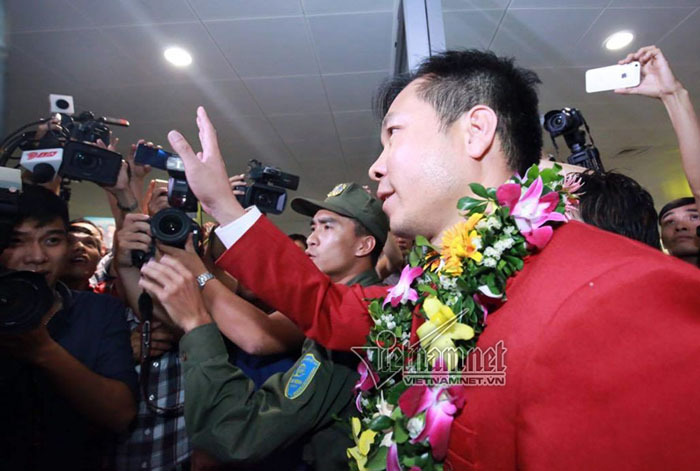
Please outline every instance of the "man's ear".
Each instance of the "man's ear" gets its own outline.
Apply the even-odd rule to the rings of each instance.
[[[479,160],[487,154],[493,145],[496,134],[496,130],[498,123],[498,118],[495,112],[489,107],[485,105],[476,105],[467,112],[463,114],[459,120],[460,130],[463,136],[465,149],[468,155],[474,159]]]
[[[374,249],[376,245],[376,241],[374,236],[368,235],[360,238],[356,247],[355,254],[356,257],[364,257],[370,255]]]

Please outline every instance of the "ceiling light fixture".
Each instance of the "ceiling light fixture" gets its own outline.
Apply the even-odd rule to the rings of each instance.
[[[618,50],[623,48],[629,45],[633,40],[634,36],[631,32],[627,31],[619,31],[609,36],[604,42],[604,46],[609,50]]]
[[[192,56],[185,50],[179,47],[168,47],[164,52],[164,58],[174,65],[178,67],[184,67],[190,65],[192,62]]]

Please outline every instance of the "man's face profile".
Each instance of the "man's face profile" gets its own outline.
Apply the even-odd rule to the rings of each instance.
[[[417,95],[418,86],[423,80],[419,79],[410,83],[394,100],[382,123],[381,136],[383,151],[369,170],[370,178],[379,182],[377,195],[383,202],[383,209],[389,218],[392,232],[398,235],[411,238],[418,234],[433,238],[455,221],[457,200],[464,195],[464,187],[471,180],[467,174],[466,166],[460,164],[463,147],[463,135],[458,126],[452,125],[443,131],[438,115],[432,106]]]
[[[48,285],[53,287],[64,267],[69,251],[66,231],[63,222],[59,217],[47,224],[41,225],[35,220],[28,219],[15,226],[11,235],[9,245],[0,256],[0,263],[10,269],[36,272],[45,275]]]
[[[689,204],[690,205],[681,206],[668,211],[663,217],[661,221],[661,234],[664,247],[674,256],[679,257],[698,255],[700,252],[700,239],[697,235],[697,228],[700,224],[700,217],[695,205]]]
[[[356,253],[360,237],[356,235],[354,220],[327,210],[318,210],[311,221],[311,233],[308,237],[306,253],[317,267],[331,278],[335,276],[343,276],[355,261]]]
[[[69,245],[69,256],[67,261],[65,274],[73,278],[80,279],[89,278],[95,271],[102,255],[102,244],[101,235],[96,227],[86,223],[72,223],[70,231],[68,235]]]

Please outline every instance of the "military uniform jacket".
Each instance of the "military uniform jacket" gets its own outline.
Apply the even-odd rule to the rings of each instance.
[[[525,268],[507,283],[508,302],[488,316],[487,327],[477,343],[484,350],[502,341],[505,347],[506,385],[463,387],[467,403],[452,425],[446,468],[453,470],[556,470],[697,469],[700,462],[700,367],[700,271],[694,267],[629,239],[575,221],[556,229],[551,243],[538,254],[525,260]],[[308,334],[326,346],[342,347],[363,344],[371,321],[366,313],[366,298],[382,296],[382,290],[335,285],[305,260],[302,253],[264,218],[260,218],[217,262],[268,303],[283,311]]]
[[[304,446],[304,459],[319,471],[348,469],[346,450],[352,443],[350,437],[349,418],[354,412],[353,387],[358,378],[355,368],[358,358],[347,352],[332,352],[309,339],[304,342],[300,358],[288,372],[273,375],[256,391],[253,382],[240,369],[229,363],[227,350],[216,325],[212,323],[194,329],[183,337],[180,343],[185,387],[185,415],[186,427],[194,448],[203,450],[223,462],[244,466],[260,463],[275,452],[291,446]],[[366,285],[380,283],[372,270],[364,273],[349,282]]]

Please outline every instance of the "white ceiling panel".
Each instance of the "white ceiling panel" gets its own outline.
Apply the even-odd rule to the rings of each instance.
[[[192,0],[188,0],[192,8],[201,20],[220,20],[246,18],[274,17],[289,16],[301,16],[302,12],[299,0]]]
[[[308,19],[319,58],[322,73],[338,73],[368,71],[388,69],[391,63],[392,41],[391,37],[393,16],[392,12],[377,12],[379,13],[337,15],[309,17]]]
[[[343,156],[338,138],[320,137],[322,138],[311,138],[285,141],[287,146],[300,164],[305,167],[308,166],[308,162],[313,161],[323,161],[327,165],[335,165],[343,167]]]
[[[694,10],[687,8],[671,8],[637,9],[619,8],[613,9],[607,8],[578,44],[576,61],[581,65],[598,67],[615,64],[629,53],[635,51],[640,47],[656,43],[670,30],[675,27]],[[627,29],[635,34],[634,41],[626,48],[616,51],[610,51],[603,47],[604,40],[614,32]]]
[[[510,9],[533,8],[557,9],[580,8],[602,8],[607,6],[610,0],[512,0],[509,6]]]
[[[458,10],[467,10],[490,9],[505,9],[509,4],[511,0],[442,0],[442,5],[443,11]]]
[[[343,0],[301,0],[303,5],[304,11],[307,15],[330,14],[361,12],[368,12],[387,11],[392,12],[394,8],[394,0],[355,0],[351,1]]]
[[[365,137],[341,139],[341,144],[344,154],[349,155],[354,155],[358,154],[363,155],[369,155],[373,154],[378,155],[381,151],[381,144],[378,136],[372,137]]]
[[[318,73],[318,68],[308,36],[304,18],[276,18],[274,19],[261,19],[229,21],[206,21],[205,25],[240,77],[282,76],[287,75],[301,75]]]
[[[121,50],[126,59],[118,65],[128,68],[129,82],[136,83],[156,82],[160,83],[205,80],[228,79],[237,78],[204,27],[198,23],[191,23],[131,26],[104,28],[102,33],[113,45]],[[189,51],[194,59],[191,67],[181,68],[174,67],[163,58],[164,49],[171,46],[179,46]]]
[[[83,13],[72,6],[69,0],[18,0],[5,2],[7,31],[11,33],[34,31],[42,31],[72,29],[84,27],[89,24],[89,20]]]
[[[155,23],[184,22],[197,20],[186,0],[133,0],[103,1],[97,9],[94,0],[69,0],[75,9],[80,11],[89,19],[91,24],[97,26],[132,25]]]
[[[270,115],[269,119],[282,139],[286,141],[298,139],[302,137],[310,139],[322,138],[337,139],[337,135],[334,123],[333,116],[329,113],[313,113],[311,114],[298,114]]]
[[[696,66],[700,65],[700,48],[698,44],[698,40],[700,29],[700,9],[699,8],[665,37],[659,44],[668,60],[675,66],[684,65],[692,65]]]
[[[331,107],[334,112],[341,111],[345,111],[366,110],[372,108],[372,99],[378,87],[390,74],[388,70],[382,71],[363,73],[343,74],[325,75],[323,78]]]
[[[499,54],[516,57],[519,65],[532,67],[553,66],[568,66],[577,65],[577,51],[576,44],[579,38],[588,30],[600,13],[599,9],[531,9],[527,10],[509,10],[506,15],[492,45],[492,49]]]
[[[261,78],[245,79],[244,81],[251,91],[264,112],[268,114],[313,113],[320,113],[329,111],[320,76],[305,76],[303,77]]]
[[[497,29],[504,10],[469,10],[467,11],[458,11],[448,12],[443,15],[447,48],[459,49],[470,48],[487,49],[492,38]]]
[[[336,112],[334,114],[336,127],[340,138],[348,138],[374,136],[378,136],[380,132],[380,123],[371,110],[364,110],[362,111]]]

